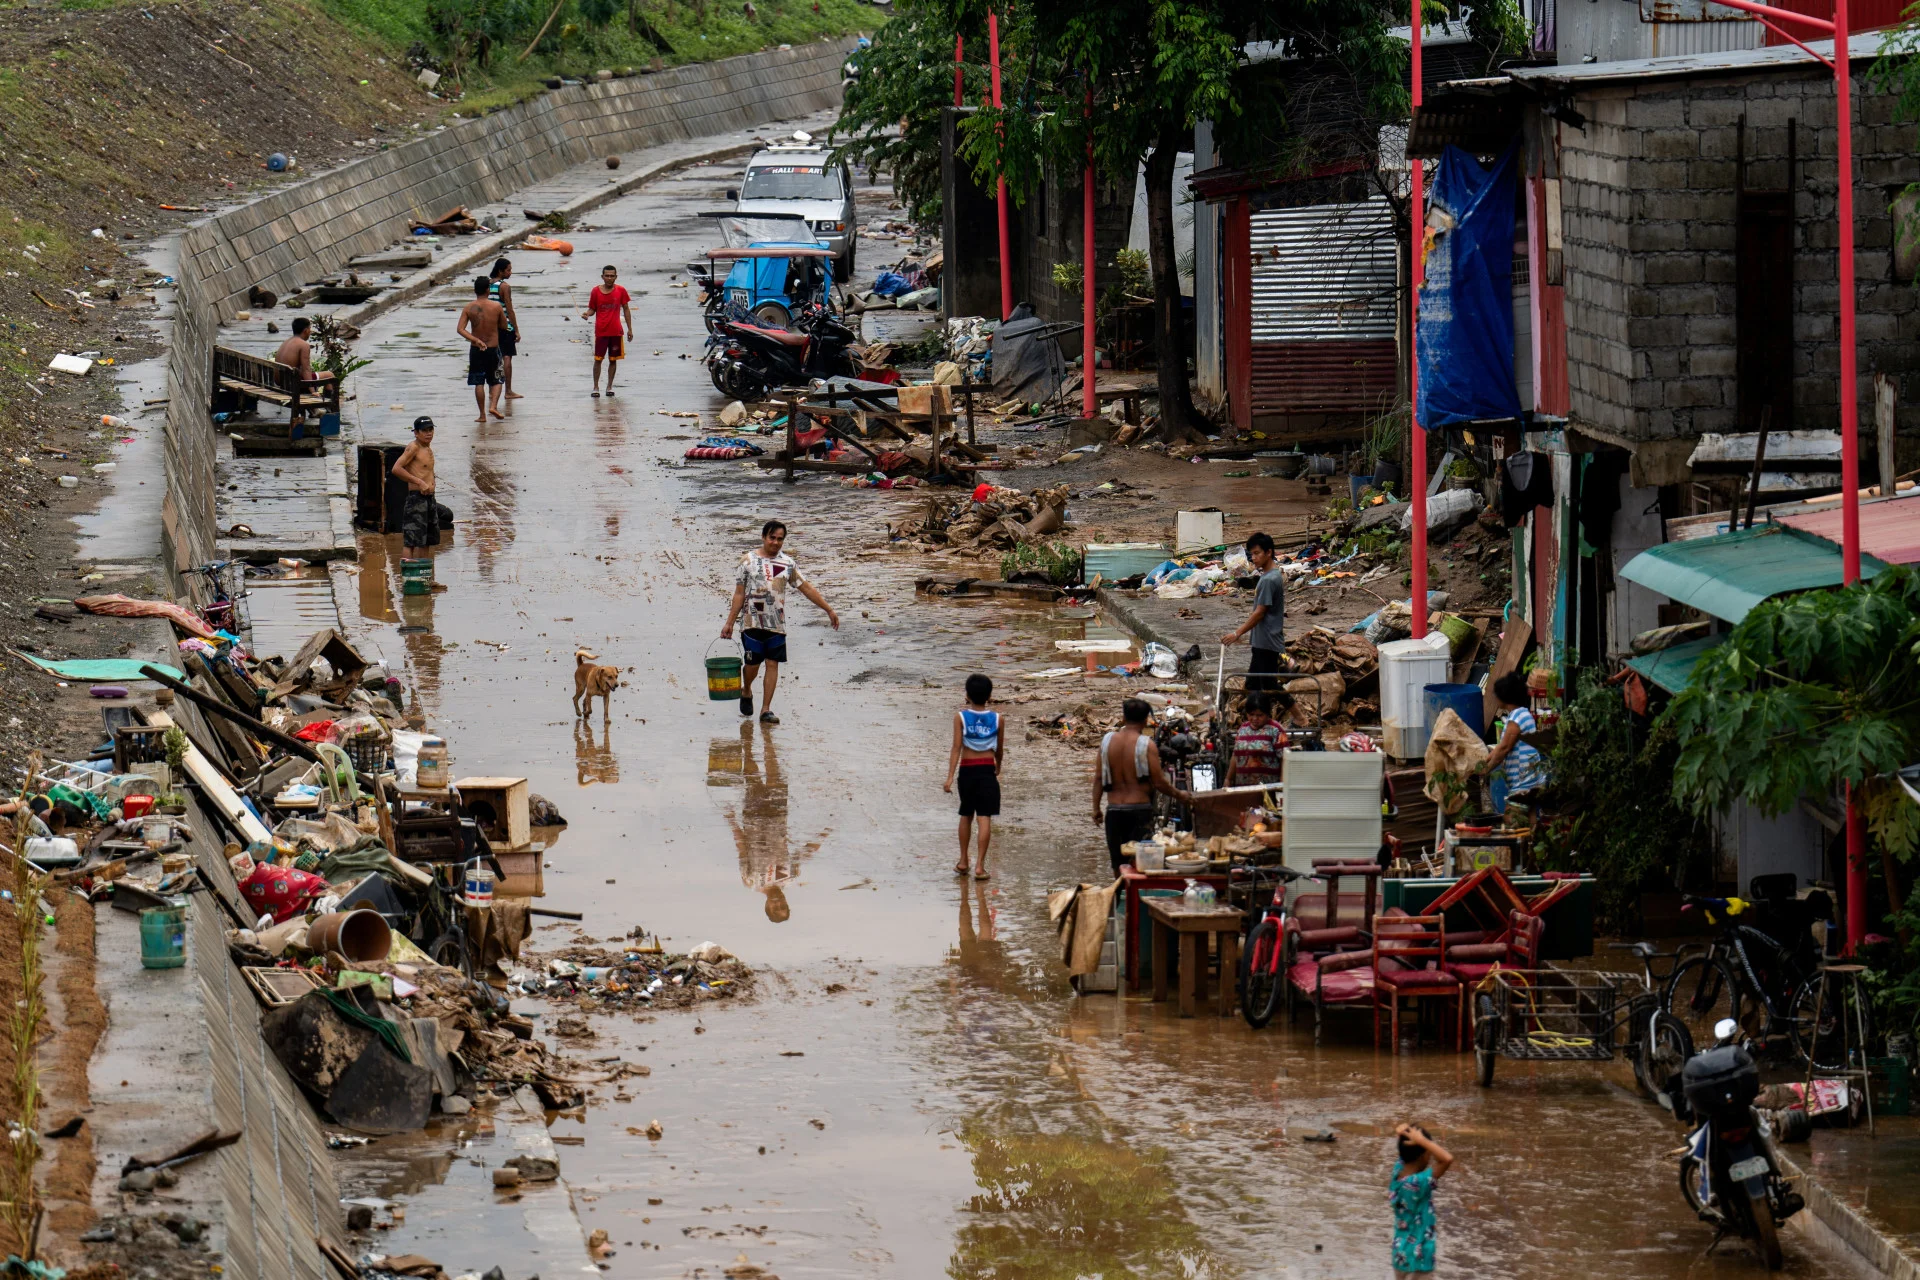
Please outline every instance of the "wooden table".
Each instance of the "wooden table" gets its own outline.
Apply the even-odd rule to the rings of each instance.
[[[1127,990],[1138,993],[1155,968],[1154,958],[1157,954],[1150,918],[1144,914],[1143,903],[1153,900],[1141,897],[1142,890],[1157,889],[1182,890],[1188,878],[1213,886],[1218,894],[1224,897],[1230,880],[1225,872],[1184,876],[1173,873],[1143,873],[1129,860],[1121,865],[1123,916],[1126,932],[1122,947],[1123,971]],[[1145,921],[1149,932],[1142,938],[1140,924]]]
[[[1213,996],[1214,1011],[1223,1018],[1235,1012],[1234,985],[1237,976],[1239,939],[1245,918],[1238,909],[1219,905],[1201,909],[1189,908],[1185,903],[1146,898],[1143,902],[1154,927],[1154,950],[1156,959],[1174,960],[1177,937],[1178,1000],[1181,1017],[1192,1017],[1207,985],[1208,936],[1218,935],[1218,985]],[[1172,964],[1157,962],[1153,974],[1153,1001],[1166,1000]]]

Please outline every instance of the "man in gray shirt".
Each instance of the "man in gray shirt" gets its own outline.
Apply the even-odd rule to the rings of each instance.
[[[1220,638],[1223,645],[1231,645],[1249,637],[1251,649],[1246,687],[1249,692],[1271,690],[1278,687],[1277,675],[1282,671],[1282,652],[1285,646],[1284,623],[1284,578],[1275,560],[1274,541],[1265,532],[1255,532],[1246,540],[1245,549],[1249,562],[1261,574],[1255,593],[1255,606],[1247,623]]]

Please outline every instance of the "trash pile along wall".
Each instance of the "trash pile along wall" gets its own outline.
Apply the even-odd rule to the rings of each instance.
[[[220,321],[241,307],[252,285],[283,293],[357,255],[383,248],[404,234],[406,220],[460,204],[488,203],[578,164],[609,154],[806,115],[838,104],[842,63],[852,40],[832,40],[648,74],[571,86],[373,155],[195,224],[183,235],[180,248],[164,449],[167,491],[163,509],[163,548],[171,571],[208,562],[215,555],[214,465],[217,439],[209,413],[212,350]]]

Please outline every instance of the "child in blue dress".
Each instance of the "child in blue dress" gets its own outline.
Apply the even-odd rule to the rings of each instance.
[[[1454,1158],[1420,1126],[1401,1124],[1396,1130],[1398,1158],[1390,1183],[1390,1197],[1394,1218],[1392,1265],[1395,1277],[1429,1274],[1435,1269],[1437,1223],[1432,1202],[1433,1183],[1449,1169]]]

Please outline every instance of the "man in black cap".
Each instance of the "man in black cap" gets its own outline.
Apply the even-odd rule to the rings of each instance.
[[[420,416],[413,423],[414,439],[393,465],[391,474],[408,485],[402,524],[404,553],[408,558],[421,559],[440,542],[439,507],[435,498],[435,461],[431,446],[436,426],[430,416]]]

